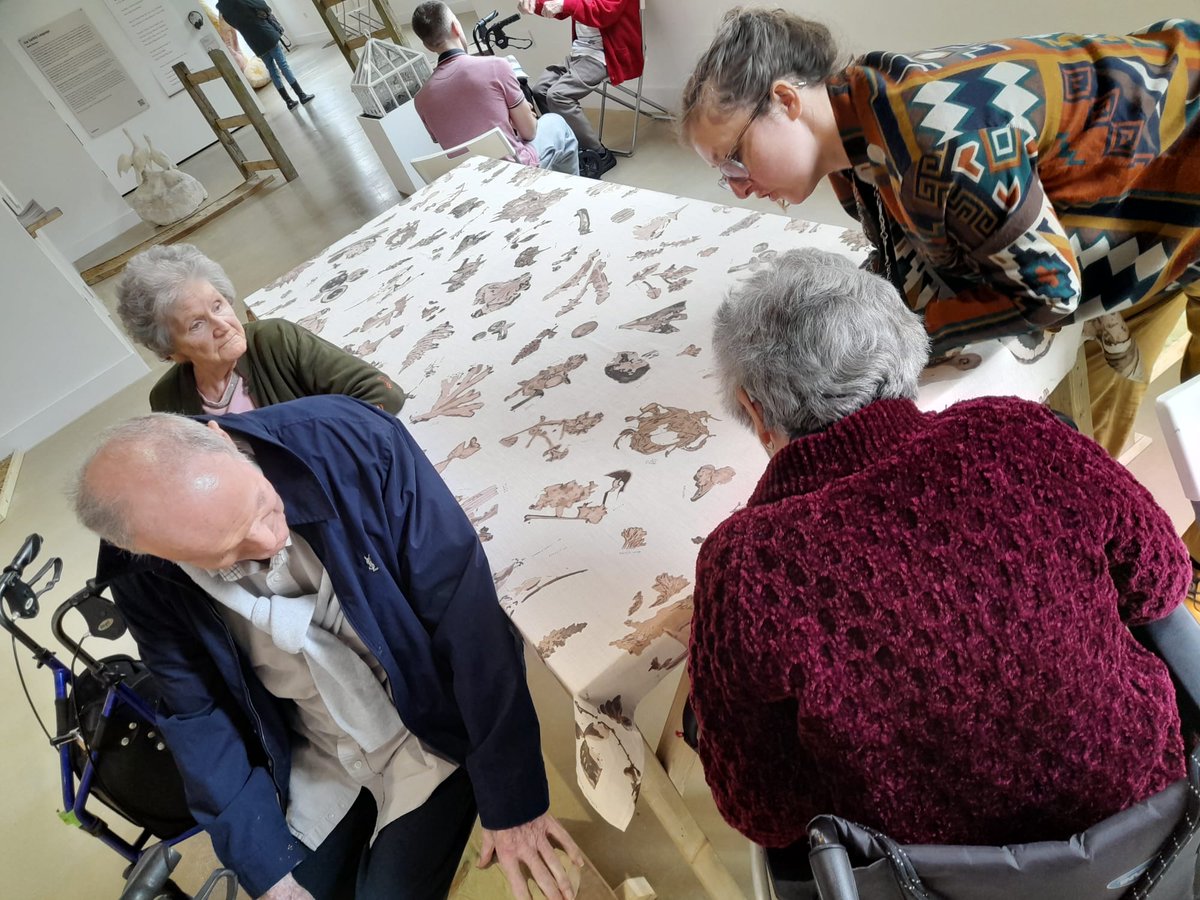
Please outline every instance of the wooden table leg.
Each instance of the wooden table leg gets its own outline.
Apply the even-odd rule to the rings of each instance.
[[[1094,436],[1094,429],[1092,417],[1085,347],[1081,344],[1073,367],[1047,398],[1047,405],[1052,409],[1064,413],[1072,418],[1081,432],[1090,437]]]
[[[663,827],[712,900],[745,900],[745,895],[686,806],[678,789],[669,776],[647,741],[645,747],[646,755],[640,796]]]

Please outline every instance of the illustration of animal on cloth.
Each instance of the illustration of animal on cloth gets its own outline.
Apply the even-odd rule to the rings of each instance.
[[[646,455],[662,452],[667,456],[672,450],[681,449],[691,452],[701,449],[712,435],[706,423],[711,420],[720,421],[704,410],[694,412],[681,408],[666,406],[654,402],[642,407],[638,416],[625,417],[625,421],[638,423],[633,427],[624,429],[614,443],[614,447],[619,447],[621,439],[630,437],[630,449]],[[662,441],[670,435],[673,439]]]
[[[570,384],[569,374],[588,360],[586,354],[576,354],[559,364],[545,368],[532,378],[519,382],[517,389],[504,398],[507,401],[519,395],[525,397],[510,408],[514,410],[534,399],[543,397],[547,390],[563,384]]]
[[[480,307],[472,312],[472,317],[477,318],[484,315],[489,314],[512,305],[531,284],[531,275],[527,271],[516,278],[507,281],[490,283],[479,288],[474,299],[474,305]]]
[[[382,230],[360,239],[333,253],[327,258],[326,262],[331,263],[352,259],[368,251],[385,232]]]
[[[525,445],[527,449],[539,438],[546,442],[548,449],[544,450],[542,455],[548,461],[554,461],[566,458],[570,448],[563,446],[567,435],[581,435],[587,433],[603,419],[603,413],[592,414],[588,411],[573,418],[548,421],[545,416],[540,416],[538,423],[499,440],[504,447],[513,447],[522,435],[527,435],[529,439]],[[559,430],[556,442],[551,435],[554,428]]]

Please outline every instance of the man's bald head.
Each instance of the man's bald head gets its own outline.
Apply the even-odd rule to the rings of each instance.
[[[184,417],[165,414],[151,414],[116,425],[103,433],[97,447],[81,467],[73,492],[75,511],[83,524],[106,540],[127,549],[147,552],[143,539],[147,534],[162,531],[162,520],[186,523],[213,505],[225,503],[231,484],[247,476],[243,469],[254,468],[223,431]]]

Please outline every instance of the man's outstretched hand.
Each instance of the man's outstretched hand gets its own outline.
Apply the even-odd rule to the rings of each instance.
[[[565,852],[576,867],[583,867],[583,856],[577,845],[557,820],[548,812],[532,821],[512,828],[494,831],[486,828],[482,829],[483,838],[478,867],[485,868],[495,858],[508,879],[513,896],[517,900],[530,900],[525,876],[522,872],[522,865],[526,868],[548,900],[573,900],[574,893],[567,875],[555,852],[555,844]]]
[[[540,15],[551,18],[556,17],[563,12],[564,4],[563,0],[545,0]],[[537,14],[536,7],[536,0],[519,0],[518,5],[518,9],[522,14],[529,15]]]

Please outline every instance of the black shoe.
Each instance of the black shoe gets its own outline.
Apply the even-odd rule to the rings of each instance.
[[[591,179],[599,179],[599,162],[596,156],[596,151],[586,149],[578,151],[579,169],[580,176]]]
[[[311,94],[305,93],[298,83],[299,82],[292,81],[290,83],[301,104],[305,104],[314,99],[315,95]]]
[[[288,110],[293,110],[299,105],[288,93],[285,88],[276,88],[286,105]]]
[[[596,156],[598,169],[598,173],[595,177],[599,178],[605,173],[616,166],[616,158],[612,151],[605,147],[601,146],[598,150],[592,151]]]

